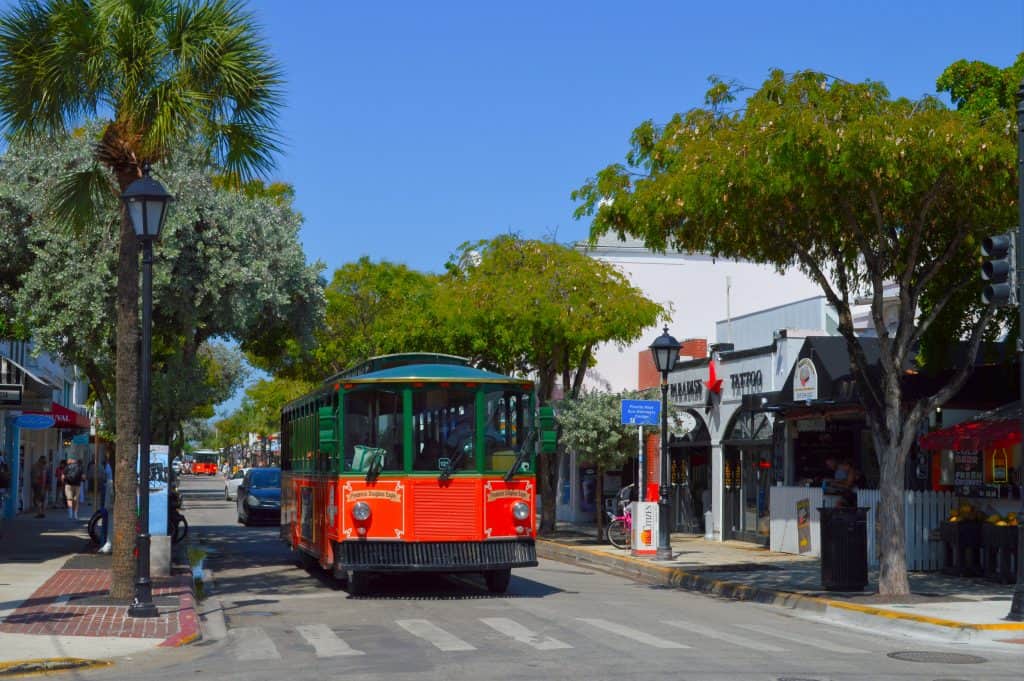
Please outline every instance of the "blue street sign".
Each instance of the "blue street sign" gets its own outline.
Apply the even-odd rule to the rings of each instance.
[[[660,417],[661,405],[660,401],[638,400],[623,400],[621,404],[621,424],[626,425],[658,425]]]

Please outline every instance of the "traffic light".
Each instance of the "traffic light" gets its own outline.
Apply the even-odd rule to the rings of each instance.
[[[554,409],[550,406],[540,406],[539,411],[541,453],[548,454],[552,454],[557,452],[557,427],[555,422]]]
[[[1006,306],[1016,304],[1016,270],[1014,262],[1015,252],[1013,234],[1008,233],[986,237],[983,241],[981,248],[982,255],[986,258],[982,265],[981,278],[988,283],[982,293],[982,302],[987,305]]]

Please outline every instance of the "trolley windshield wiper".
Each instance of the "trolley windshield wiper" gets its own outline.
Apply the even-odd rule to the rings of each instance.
[[[460,448],[442,469],[438,479],[441,481],[446,481],[456,469],[461,462],[465,457],[467,450],[466,448]]]
[[[536,436],[536,429],[531,428],[527,433],[521,446],[511,467],[504,477],[505,482],[511,481],[513,477],[523,464],[528,458],[531,452],[530,447],[532,441]]]

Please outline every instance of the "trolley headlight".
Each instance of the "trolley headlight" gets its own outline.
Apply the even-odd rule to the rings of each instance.
[[[520,521],[528,520],[530,511],[528,504],[521,502],[515,502],[512,506],[512,511],[514,518]]]
[[[360,521],[365,521],[369,519],[371,515],[371,510],[369,504],[361,501],[353,505],[352,514],[355,520]]]

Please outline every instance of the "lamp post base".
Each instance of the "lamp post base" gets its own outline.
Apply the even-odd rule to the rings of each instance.
[[[668,561],[673,559],[673,553],[671,548],[666,549],[658,548],[654,559],[659,560]]]
[[[154,603],[150,602],[147,603],[135,601],[129,606],[128,613],[128,617],[139,618],[154,618],[159,616],[158,610]]]

